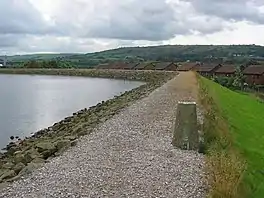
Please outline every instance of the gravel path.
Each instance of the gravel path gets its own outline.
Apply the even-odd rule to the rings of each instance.
[[[205,190],[203,180],[203,156],[193,151],[184,151],[173,148],[171,144],[172,136],[172,124],[176,110],[175,110],[177,102],[181,100],[188,100],[192,101],[197,99],[197,90],[195,78],[192,73],[180,73],[178,76],[161,87],[157,89],[147,97],[137,102],[116,115],[96,129],[94,133],[84,137],[79,141],[76,147],[71,148],[61,156],[54,159],[43,167],[34,172],[33,174],[14,183],[0,192],[0,197],[15,197],[19,198],[30,197],[34,198],[99,197],[114,197],[118,198],[125,197],[162,197],[167,198],[174,197],[184,198],[205,197]]]

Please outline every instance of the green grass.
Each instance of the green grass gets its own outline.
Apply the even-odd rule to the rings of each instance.
[[[246,159],[247,167],[245,173],[243,177],[243,182],[249,187],[250,197],[255,198],[264,198],[264,103],[257,99],[249,95],[236,92],[232,91],[217,84],[207,79],[201,78],[202,82],[207,88],[209,94],[213,99],[216,105],[227,122],[229,127],[234,146],[242,155]]]

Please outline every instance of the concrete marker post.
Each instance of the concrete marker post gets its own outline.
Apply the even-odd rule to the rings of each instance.
[[[196,103],[194,102],[179,102],[177,106],[177,110],[176,119],[173,131],[173,137],[172,144],[176,147],[187,150],[198,150],[199,146],[199,135],[198,131],[197,118]]]

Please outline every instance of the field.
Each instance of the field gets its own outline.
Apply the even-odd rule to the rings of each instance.
[[[238,166],[232,170],[241,173],[242,178],[239,182],[248,193],[247,197],[260,198],[264,197],[264,102],[252,96],[252,95],[235,92],[221,86],[211,81],[204,78],[200,79],[202,85],[207,89],[208,94],[213,100],[219,115],[224,120],[228,127],[228,133],[230,133],[232,141],[232,150],[233,148],[241,154],[241,159],[246,161],[245,171],[239,170],[239,166]],[[236,194],[239,198],[236,191],[233,195],[227,197],[235,197]],[[231,163],[236,164],[237,160],[230,162]],[[220,195],[215,197],[225,197]],[[230,170],[229,174],[233,174]],[[234,152],[232,151],[228,153]]]

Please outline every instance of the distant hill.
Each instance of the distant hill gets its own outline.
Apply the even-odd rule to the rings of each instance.
[[[125,47],[98,52],[93,53],[81,54],[37,54],[17,56],[12,56],[10,60],[15,61],[26,61],[30,59],[45,60],[53,59],[57,59],[69,62],[74,65],[80,67],[89,67],[104,63],[119,61],[135,62],[144,61],[172,61],[176,62],[181,61],[210,61],[219,62],[226,61],[238,63],[242,63],[246,61],[252,60],[257,60],[264,61],[264,47],[257,45],[165,45],[163,46],[137,47]]]
[[[65,57],[67,60],[80,65],[81,66],[91,66],[109,62],[118,61],[138,62],[139,61],[172,61],[176,62],[185,61],[210,61],[219,62],[226,61],[240,63],[251,60],[264,60],[264,47],[255,45],[165,45],[163,46],[139,47],[131,47],[121,48],[103,51],[102,52],[90,53],[83,55],[74,55]]]
[[[8,60],[12,61],[16,61],[33,60],[48,60],[56,58],[64,58],[62,57],[67,58],[65,57],[74,55],[74,53],[70,53],[54,54],[46,54],[42,53],[44,54],[34,54],[20,55],[8,56]]]

